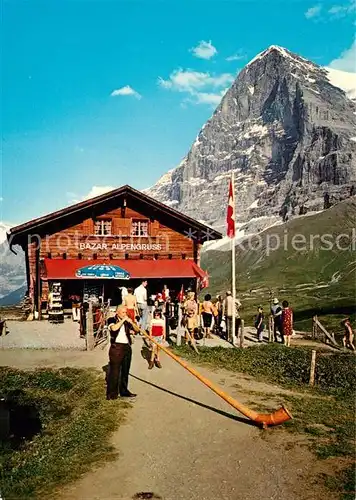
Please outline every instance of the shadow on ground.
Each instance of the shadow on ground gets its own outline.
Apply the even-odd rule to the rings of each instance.
[[[237,416],[232,414],[216,408],[190,398],[180,394],[176,393],[165,388],[143,379],[132,374],[130,374],[131,377],[141,382],[173,396],[206,409],[214,412],[227,418],[256,427],[259,427],[256,423],[246,418]]]

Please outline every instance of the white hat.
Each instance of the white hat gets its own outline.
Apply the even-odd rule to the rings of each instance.
[[[274,304],[278,304],[279,302],[278,298],[274,298],[273,301]]]

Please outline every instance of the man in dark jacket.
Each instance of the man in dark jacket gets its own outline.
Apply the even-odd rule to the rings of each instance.
[[[282,307],[279,302],[278,298],[274,298],[273,300],[273,304],[271,307],[271,312],[273,316],[274,324],[274,341],[278,343],[278,337],[277,332],[279,332],[281,339],[280,343],[284,343],[284,338],[282,324],[282,311],[283,311]]]
[[[130,392],[128,388],[128,380],[131,362],[132,353],[131,344],[131,336],[132,326],[127,315],[127,307],[122,305],[117,308],[115,317],[109,319],[108,321],[110,332],[111,345],[109,351],[109,367],[107,381],[107,399],[117,399],[119,392],[121,397],[134,397],[137,395]]]

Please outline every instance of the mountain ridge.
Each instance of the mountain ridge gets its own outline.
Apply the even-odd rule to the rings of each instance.
[[[280,46],[273,45],[255,56],[242,70],[211,117],[199,132],[188,153],[178,165],[161,176],[157,183],[143,191],[154,198],[218,229],[224,227],[228,183],[231,172],[235,171],[236,219],[241,238],[301,215],[318,212],[351,196],[356,184],[355,154],[356,150],[356,103],[348,97],[356,97],[356,75],[329,68],[324,68]],[[0,289],[3,296],[22,286],[24,278],[23,256],[10,253],[6,240],[7,225],[0,222]]]
[[[266,230],[257,235],[252,235],[239,242],[236,249],[236,273],[237,293],[243,305],[242,313],[245,320],[251,320],[259,305],[268,306],[272,296],[287,298],[301,321],[298,328],[311,328],[312,318],[315,314],[323,318],[323,324],[338,325],[344,315],[356,314],[355,297],[356,264],[355,255],[355,245],[356,195],[325,210],[307,217],[308,223],[304,217],[298,217],[283,224]],[[226,249],[212,246],[210,251],[203,252],[201,266],[210,274],[210,286],[207,291],[213,295],[222,293],[231,287],[231,251],[220,251]],[[298,240],[298,244],[292,243]]]
[[[336,71],[340,80],[340,71],[322,67],[279,46],[272,46],[254,57],[242,70],[211,117],[201,130],[187,155],[177,167],[164,174],[146,193],[181,211],[218,227],[223,222],[228,178],[232,170],[235,170],[237,206],[237,219],[243,222],[266,215],[270,211],[271,221],[261,220],[261,230],[276,219],[290,217],[304,211],[318,211],[324,207],[324,196],[326,192],[333,203],[347,198],[356,180],[355,165],[355,148],[356,104],[348,98],[345,92],[331,83],[330,74]]]

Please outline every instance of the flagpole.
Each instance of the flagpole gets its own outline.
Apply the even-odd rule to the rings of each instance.
[[[234,170],[231,173],[231,179],[233,195],[233,222],[234,226],[233,231],[233,236],[231,239],[232,249],[232,296],[233,300],[232,311],[232,341],[233,345],[236,345],[236,285],[236,276],[235,267],[236,255],[235,237],[236,229],[235,212],[236,208],[235,199],[235,191],[234,174]]]

